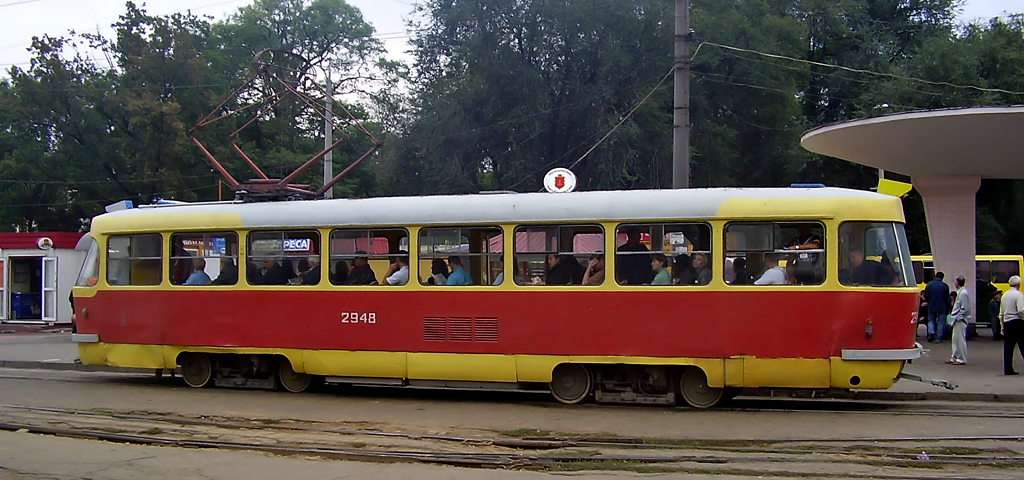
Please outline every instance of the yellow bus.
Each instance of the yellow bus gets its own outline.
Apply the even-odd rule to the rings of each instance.
[[[1010,276],[1019,275],[1024,268],[1024,255],[976,255],[976,275],[978,280],[993,284],[1000,292],[1006,292],[1010,287],[1008,283]],[[911,256],[912,264],[916,282],[921,289],[935,277],[935,267],[932,255]],[[986,327],[991,325],[987,305],[991,298],[991,294],[979,290],[976,294],[977,308],[976,322],[978,327]],[[968,283],[969,291],[977,287]]]

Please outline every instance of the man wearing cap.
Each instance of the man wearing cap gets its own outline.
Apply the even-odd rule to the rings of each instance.
[[[1003,355],[1004,375],[1017,375],[1018,372],[1014,370],[1012,365],[1014,349],[1016,345],[1024,356],[1024,294],[1020,293],[1021,276],[1013,275],[1009,280],[1010,290],[1003,295],[1000,306],[999,317],[1004,342]]]
[[[370,266],[368,261],[367,252],[361,250],[357,250],[353,261],[354,265],[352,270],[346,280],[346,285],[374,285],[378,283],[375,274]]]

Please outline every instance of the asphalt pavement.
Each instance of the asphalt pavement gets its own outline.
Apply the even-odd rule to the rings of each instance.
[[[923,325],[918,340],[925,347],[925,355],[905,367],[904,373],[937,380],[943,380],[957,384],[957,389],[949,390],[931,384],[902,379],[887,391],[861,390],[836,395],[845,398],[911,400],[950,400],[1024,402],[1024,362],[1019,352],[1015,353],[1014,368],[1023,374],[1015,376],[1004,376],[1002,366],[1002,341],[994,341],[987,329],[980,332],[981,336],[968,340],[968,361],[966,365],[947,365],[951,352],[951,342],[932,343],[925,341]],[[71,342],[69,328],[16,325],[3,324],[0,328],[0,368],[41,369],[86,371],[139,372],[139,369],[129,369],[76,364],[77,345]]]

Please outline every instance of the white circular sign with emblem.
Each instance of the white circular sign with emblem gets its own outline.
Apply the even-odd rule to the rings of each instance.
[[[564,168],[554,168],[547,173],[544,178],[544,187],[548,192],[559,193],[564,193],[573,191],[577,185],[577,179],[575,175],[571,170]]]
[[[37,239],[37,248],[44,250],[50,250],[53,246],[53,240],[48,237],[41,237]]]

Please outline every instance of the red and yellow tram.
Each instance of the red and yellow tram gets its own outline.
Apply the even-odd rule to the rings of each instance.
[[[92,245],[74,293],[79,351],[83,364],[180,370],[185,381],[194,388],[214,384],[303,390],[316,381],[398,385],[549,389],[557,400],[572,404],[592,398],[600,402],[685,403],[708,408],[742,388],[805,389],[885,389],[891,386],[907,361],[922,355],[915,339],[917,298],[899,198],[867,192],[832,188],[774,189],[712,189],[480,195],[326,200],[274,203],[212,203],[135,208],[100,215],[92,221]],[[458,286],[437,280],[431,265],[456,265],[450,257],[461,258]],[[590,258],[603,259],[603,280],[595,286],[579,281]],[[763,284],[761,272],[773,271],[784,280]],[[818,243],[800,243],[809,234]]]

